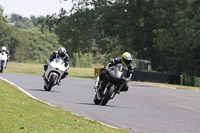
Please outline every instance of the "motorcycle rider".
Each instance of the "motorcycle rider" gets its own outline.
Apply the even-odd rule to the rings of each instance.
[[[116,58],[111,61],[106,65],[105,65],[103,70],[101,72],[99,76],[97,77],[94,88],[95,89],[97,93],[98,98],[99,100],[101,96],[100,95],[100,90],[101,92],[100,88],[103,78],[104,80],[105,75],[107,75],[109,71],[108,71],[110,67],[114,66],[118,64],[123,64],[123,66],[128,68],[128,69],[127,73],[126,78],[125,80],[130,81],[134,70],[134,68],[131,63],[132,63],[132,57],[130,53],[126,52],[124,52],[121,58]],[[129,85],[125,84],[120,91],[126,91],[128,90],[128,86]]]
[[[3,46],[2,47],[0,51],[0,53],[1,53],[5,52],[7,55],[7,62],[5,68],[6,68],[8,61],[9,57],[10,59],[9,53],[6,48],[7,47]]]
[[[52,59],[58,58],[62,59],[65,63],[65,68],[69,63],[69,59],[70,59],[68,54],[67,53],[66,49],[64,47],[60,47],[58,50],[58,51],[53,52],[53,53],[50,57],[47,62],[48,63],[44,65],[44,69],[45,71],[43,75],[44,80],[45,78],[45,73],[48,67],[48,64],[54,60]],[[62,79],[68,76],[68,72],[66,71],[65,71],[61,78]],[[57,84],[60,85],[60,82]]]

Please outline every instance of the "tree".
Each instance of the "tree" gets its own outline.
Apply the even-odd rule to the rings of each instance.
[[[17,28],[24,29],[33,28],[34,26],[32,22],[29,18],[23,17],[17,14],[11,14],[10,19],[9,17],[9,22]]]
[[[53,33],[47,32],[41,33],[39,29],[35,28],[37,29],[34,29],[24,30],[24,34],[25,33],[28,40],[29,40],[28,44],[30,48],[29,55],[30,53],[30,59],[28,59],[37,63],[46,63],[46,60],[50,57],[52,53],[58,49],[58,48],[62,46],[58,44],[58,40],[57,36]]]
[[[7,20],[8,19],[3,16],[3,10],[0,6],[0,46],[6,46],[9,51],[11,56],[11,60],[22,61],[23,61],[28,58],[27,54],[25,52],[26,49],[28,49],[27,43],[27,39],[25,37],[24,39],[24,34],[20,31],[8,24]]]
[[[65,46],[70,48],[71,52],[85,51],[90,53],[92,47],[98,47],[100,52],[106,55],[107,59],[121,54],[125,51],[131,52],[135,58],[151,60],[153,70],[155,70],[172,74],[180,74],[199,75],[199,64],[199,53],[197,52],[199,49],[199,23],[198,25],[199,17],[199,4],[198,0],[179,0],[175,1],[163,0],[162,1],[156,0],[104,0],[101,1],[97,0],[73,0],[74,4],[70,16],[64,9],[58,16],[50,17],[51,26],[54,26],[54,31],[60,38],[59,42],[64,42]]]

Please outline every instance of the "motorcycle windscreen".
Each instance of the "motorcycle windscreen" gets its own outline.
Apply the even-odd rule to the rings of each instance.
[[[121,77],[123,73],[122,71],[123,67],[124,66],[118,65],[114,66],[114,67],[110,72],[109,70],[109,74],[112,78],[117,79],[121,79]]]

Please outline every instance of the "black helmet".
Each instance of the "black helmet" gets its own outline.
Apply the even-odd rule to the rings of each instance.
[[[124,54],[123,52],[122,58],[122,62],[124,66],[129,66],[132,62],[132,57],[130,53],[126,52]]]
[[[58,54],[60,57],[64,57],[66,54],[66,49],[64,47],[60,47],[58,50]]]

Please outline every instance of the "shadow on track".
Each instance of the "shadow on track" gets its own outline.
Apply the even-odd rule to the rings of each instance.
[[[102,107],[118,107],[122,108],[122,106],[109,105],[101,106],[102,105],[97,105],[93,103],[78,103],[76,104],[89,105],[93,105],[94,107],[94,105]],[[123,108],[124,108],[124,107],[123,106]]]
[[[27,90],[35,91],[48,92],[59,92],[61,91],[50,90],[52,91],[47,91],[43,89],[29,89]]]

